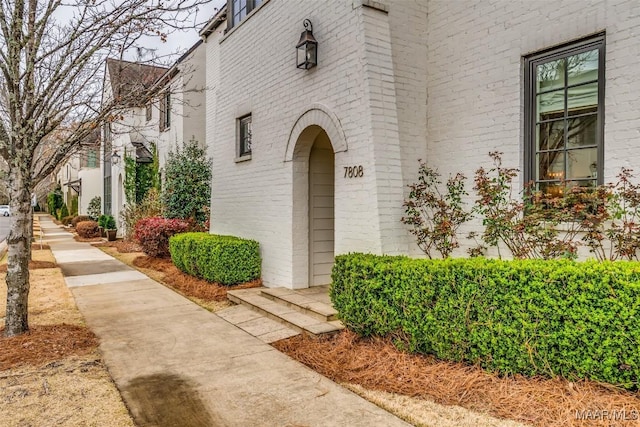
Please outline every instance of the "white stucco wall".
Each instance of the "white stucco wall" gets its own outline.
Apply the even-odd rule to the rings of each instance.
[[[87,215],[87,212],[91,199],[97,196],[101,198],[103,197],[102,190],[102,176],[100,168],[81,168],[78,175],[82,181],[81,194],[79,198],[79,215]]]
[[[488,152],[498,150],[504,152],[503,161],[505,166],[523,167],[524,140],[523,129],[524,90],[523,85],[523,56],[606,30],[604,173],[605,182],[613,181],[622,166],[635,167],[640,160],[640,150],[636,149],[640,126],[640,98],[637,93],[640,88],[640,33],[636,30],[640,25],[640,2],[624,0],[590,1],[583,0],[543,1],[494,1],[490,2],[430,0],[428,4],[426,45],[428,49],[427,74],[427,160],[445,175],[462,172],[471,178],[477,167],[490,164]],[[481,229],[477,222],[463,230]],[[470,245],[466,242],[460,253]]]
[[[421,45],[412,46],[412,41],[425,33],[426,7],[420,2],[410,2],[389,6],[389,11],[363,6],[361,2],[271,0],[264,3],[239,25],[223,36],[218,34],[207,41],[207,142],[214,160],[212,192],[212,232],[256,239],[260,242],[263,259],[263,280],[267,286],[306,286],[306,249],[302,243],[308,231],[301,217],[306,215],[307,200],[295,193],[293,179],[305,165],[292,160],[297,137],[302,130],[295,127],[302,116],[305,125],[320,125],[332,136],[331,131],[342,135],[345,144],[335,155],[335,254],[353,251],[394,254],[408,252],[410,245],[408,234],[400,222],[405,184],[413,179],[405,163],[415,164],[415,157],[425,155],[426,105],[425,50]],[[306,17],[312,21],[314,37],[319,41],[319,66],[307,71],[295,68],[295,46],[303,29],[302,22]],[[252,113],[252,160],[236,162],[236,118]],[[363,165],[363,178],[344,178],[344,166]],[[400,28],[412,36],[403,42]],[[335,150],[338,137],[331,139]]]
[[[175,149],[176,145],[182,146],[184,142],[194,139],[203,145],[205,141],[205,91],[206,83],[205,46],[201,44],[185,57],[177,66],[179,71],[165,87],[171,91],[171,124],[168,128],[161,132],[158,127],[159,114],[158,101],[154,102],[153,119],[150,123],[150,130],[153,134],[151,138],[158,142],[158,148],[160,167],[164,167],[168,152]]]

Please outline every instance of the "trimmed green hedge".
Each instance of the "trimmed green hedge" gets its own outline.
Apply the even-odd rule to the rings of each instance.
[[[174,235],[169,240],[169,249],[173,263],[185,273],[214,282],[226,285],[232,285],[251,281],[259,278],[261,274],[261,260],[258,242],[230,236],[213,235],[208,233],[196,232]]]
[[[477,364],[500,373],[551,376],[560,375],[570,379],[584,378],[616,384],[628,389],[638,389],[640,370],[640,262],[578,262],[559,260],[493,260],[481,258],[432,260],[358,254],[337,256],[332,275],[331,299],[343,322],[351,329],[364,336],[376,335],[397,337],[412,351],[434,355],[440,359]]]

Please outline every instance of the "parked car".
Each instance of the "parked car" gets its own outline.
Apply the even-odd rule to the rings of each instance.
[[[7,217],[10,216],[10,209],[8,205],[0,205],[0,215]]]

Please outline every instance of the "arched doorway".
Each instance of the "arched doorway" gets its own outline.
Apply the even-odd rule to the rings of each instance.
[[[309,157],[309,187],[308,191],[309,197],[309,286],[327,285],[331,283],[331,270],[333,266],[334,256],[335,215],[334,210],[335,189],[334,180],[335,173],[333,148],[326,132],[322,128],[313,141]]]
[[[336,223],[336,185],[335,157],[340,153],[347,151],[347,142],[338,117],[322,104],[314,104],[299,116],[292,128],[285,153],[285,162],[291,162],[292,182],[292,264],[290,288],[306,288],[310,286],[329,284],[335,253],[335,236],[340,235]]]

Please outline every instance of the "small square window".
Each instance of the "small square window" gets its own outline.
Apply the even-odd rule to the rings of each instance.
[[[249,113],[249,115],[242,117],[238,119],[238,156],[241,157],[246,156],[251,154],[252,150],[252,134],[251,127],[252,121],[252,117]]]

